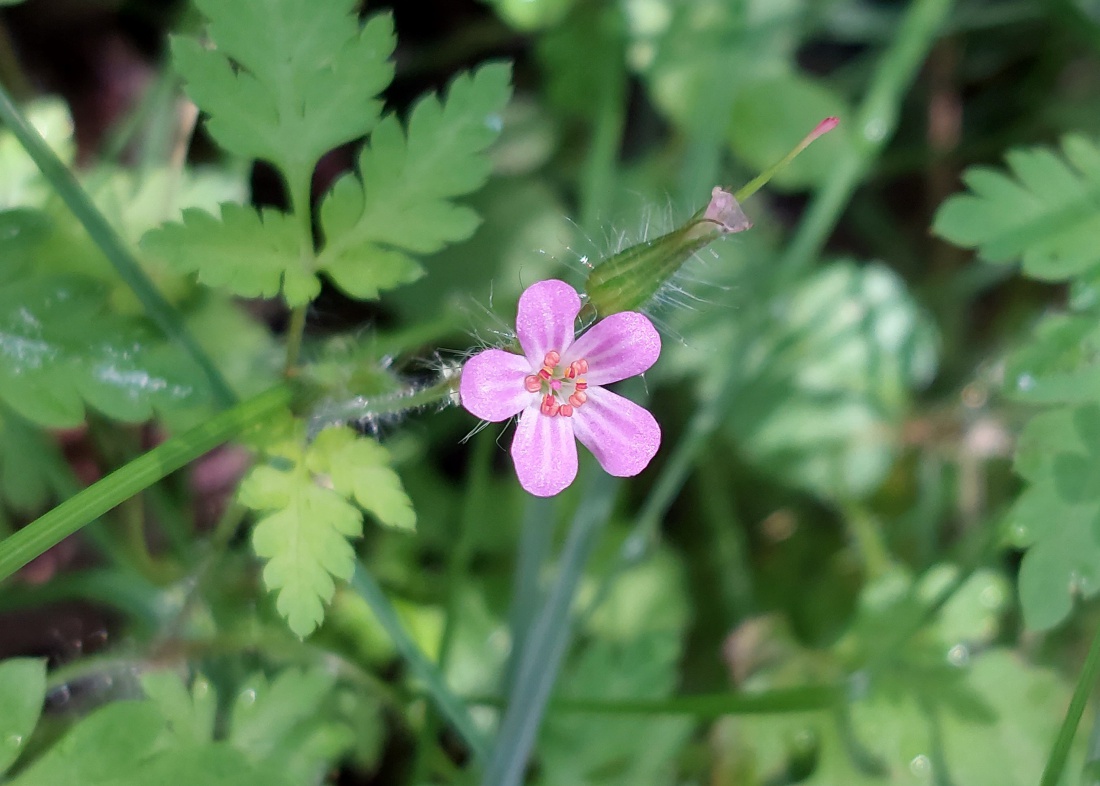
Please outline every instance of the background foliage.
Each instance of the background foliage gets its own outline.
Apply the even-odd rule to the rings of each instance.
[[[1100,6],[1092,0],[505,0],[379,3],[350,0],[8,0],[0,21],[0,597],[0,782],[19,784],[659,784],[1093,783],[1098,729],[1088,702],[1100,664],[1100,478]],[[743,206],[756,226],[699,253],[648,309],[664,334],[664,354],[630,397],[648,402],[665,436],[653,466],[624,483],[583,462],[579,481],[552,502],[524,495],[506,459],[507,434],[449,405],[461,360],[474,348],[507,342],[517,296],[530,282],[558,276],[578,285],[597,261],[673,228],[705,204],[712,186],[747,183],[828,114],[842,121]]]

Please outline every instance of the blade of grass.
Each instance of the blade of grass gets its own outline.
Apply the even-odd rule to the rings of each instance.
[[[1057,786],[1060,782],[1079,723],[1089,698],[1093,691],[1100,671],[1100,630],[1099,628],[1091,644],[1064,719],[1053,745],[1042,775],[1040,786]]]
[[[6,539],[0,542],[0,582],[51,547],[132,496],[257,423],[261,422],[290,403],[293,394],[287,386],[278,386],[213,417],[204,423],[163,443],[81,491]]]
[[[4,88],[0,85],[0,117],[20,143],[64,202],[108,259],[126,285],[131,289],[142,304],[148,316],[167,336],[180,344],[202,368],[209,381],[215,400],[223,407],[232,407],[238,399],[210,358],[191,334],[178,312],[157,290],[125,243],[94,204],[67,167],[54,153],[18,108]]]
[[[487,747],[480,732],[474,724],[466,704],[448,688],[442,674],[407,633],[398,616],[381,587],[362,564],[358,564],[350,583],[351,587],[368,605],[415,677],[423,682],[425,688],[441,714],[447,719],[469,748],[475,762],[482,762],[487,754]]]
[[[505,695],[509,695],[513,689],[519,658],[524,649],[527,637],[543,598],[541,572],[550,554],[553,541],[554,526],[552,501],[548,498],[529,497],[525,508],[518,547],[512,598],[509,614],[509,629],[511,636],[511,652],[506,669],[503,684]]]
[[[610,515],[618,483],[615,478],[596,470],[588,473],[588,484],[572,523],[559,563],[559,572],[546,601],[529,633],[518,662],[515,679],[483,782],[484,786],[517,786],[521,783],[554,684],[568,648],[573,628],[570,611],[582,573]]]

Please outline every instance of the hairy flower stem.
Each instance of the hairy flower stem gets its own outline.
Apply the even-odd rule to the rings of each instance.
[[[460,379],[459,375],[445,373],[438,381],[424,388],[407,388],[375,396],[360,396],[339,401],[322,400],[311,409],[309,419],[309,434],[311,438],[329,426],[356,421],[371,420],[404,414],[434,404],[447,404],[457,395]]]

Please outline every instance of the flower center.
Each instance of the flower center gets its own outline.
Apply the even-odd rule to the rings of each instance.
[[[540,410],[542,415],[571,417],[574,411],[587,401],[587,383],[583,376],[588,370],[588,362],[584,359],[575,360],[565,367],[561,366],[561,356],[559,352],[552,350],[545,355],[542,368],[538,373],[527,376],[524,381],[525,387],[529,392],[539,394],[542,399]]]

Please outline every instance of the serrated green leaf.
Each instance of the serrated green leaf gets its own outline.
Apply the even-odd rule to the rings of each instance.
[[[425,97],[411,110],[406,133],[392,114],[379,124],[359,157],[359,174],[341,177],[321,205],[321,224],[326,243],[319,264],[346,293],[359,298],[377,298],[378,291],[412,281],[422,273],[414,256],[438,251],[448,243],[468,238],[480,222],[475,212],[451,201],[480,187],[490,174],[490,162],[484,151],[500,133],[500,113],[511,95],[509,66],[492,63],[455,79],[442,102],[434,96]]]
[[[1078,135],[1064,138],[1061,154],[1042,147],[1014,150],[1005,157],[1009,172],[983,167],[968,168],[963,178],[971,193],[951,197],[938,209],[933,228],[936,234],[960,246],[977,249],[983,257],[995,263],[1022,260],[1025,273],[1041,280],[1061,281],[1086,272],[1100,264],[1100,245],[1095,241],[1100,234],[1100,147]]]
[[[170,223],[149,232],[142,239],[142,249],[164,260],[180,273],[196,273],[200,282],[212,287],[220,287],[242,297],[273,297],[281,292],[291,307],[306,304],[320,292],[320,282],[314,273],[304,265],[299,231],[290,215],[271,209],[260,212],[250,207],[227,203],[221,206],[220,220],[199,208],[184,210],[182,223]]]
[[[335,678],[321,669],[308,670],[286,669],[270,682],[261,673],[250,676],[238,691],[230,716],[229,742],[251,761],[272,766],[286,774],[291,783],[316,783],[326,767],[349,750],[354,742],[350,730],[335,707]]]
[[[83,422],[86,404],[118,420],[137,422],[150,418],[155,410],[202,405],[207,395],[203,376],[181,353],[164,344],[145,321],[104,314],[104,286],[80,276],[44,276],[11,283],[0,292],[0,400],[23,417],[46,427],[72,427]]]
[[[415,528],[416,518],[412,503],[402,487],[400,478],[390,467],[390,459],[387,450],[372,439],[358,436],[349,428],[330,428],[320,433],[308,451],[307,464],[313,472],[327,476],[336,492],[348,499],[352,499],[386,526],[411,531]]]
[[[392,81],[393,67],[387,60],[395,46],[390,16],[377,15],[361,27],[356,14],[357,0],[318,3],[310,0],[200,0],[195,4],[209,20],[210,49],[191,38],[175,38],[172,44],[174,61],[194,102],[210,116],[207,127],[219,144],[236,155],[270,161],[292,180],[309,176],[318,158],[330,149],[368,133],[378,120],[382,105],[375,97]]]
[[[217,709],[217,697],[208,680],[200,675],[196,677],[189,691],[178,674],[168,671],[153,671],[141,675],[140,682],[144,692],[160,711],[174,740],[173,744],[179,746],[199,745],[212,742]]]
[[[349,579],[354,569],[354,552],[347,538],[362,535],[362,513],[335,491],[318,486],[305,468],[299,465],[286,472],[271,466],[260,466],[253,469],[241,484],[240,493],[241,502],[253,510],[268,511],[258,522],[253,533],[253,546],[258,556],[268,561],[263,573],[266,588],[277,593],[277,608],[295,634],[301,637],[309,635],[324,618],[324,606],[333,596],[335,589],[333,578]]]
[[[36,725],[43,706],[46,690],[46,662],[40,659],[16,658],[0,662],[0,776],[4,773],[22,752],[31,733]]]
[[[278,593],[276,607],[295,633],[304,638],[324,619],[324,606],[332,599],[335,589],[333,578],[348,580],[354,570],[354,552],[347,539],[362,535],[362,513],[352,500],[388,526],[410,530],[415,524],[415,513],[398,477],[388,465],[389,456],[383,447],[343,426],[323,430],[311,445],[304,445],[304,426],[294,421],[288,435],[278,437],[264,448],[272,463],[255,467],[240,485],[240,501],[246,506],[263,514],[253,533],[253,547],[260,557],[269,560],[263,574],[267,588]]]

